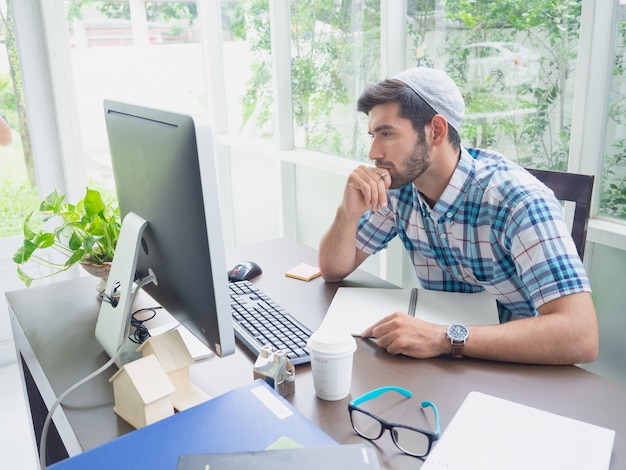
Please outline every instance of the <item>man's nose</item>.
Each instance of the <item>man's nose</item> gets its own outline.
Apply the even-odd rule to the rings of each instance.
[[[370,160],[379,160],[385,157],[381,145],[379,145],[376,137],[375,136],[372,140],[368,156]]]

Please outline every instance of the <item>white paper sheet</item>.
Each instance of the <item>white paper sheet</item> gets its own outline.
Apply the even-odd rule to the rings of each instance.
[[[214,355],[213,351],[207,346],[190,331],[186,327],[182,325],[172,317],[172,321],[163,325],[149,329],[150,335],[155,336],[167,332],[173,329],[178,329],[185,344],[189,352],[194,360],[198,360],[208,358]]]
[[[411,293],[411,289],[362,288],[355,287],[342,287],[337,290],[320,328],[327,327],[345,331],[355,336],[359,336],[362,331],[384,317],[398,311],[407,312]],[[415,316],[429,322],[444,325],[459,323],[470,325],[476,325],[495,324],[499,323],[496,302],[494,297],[485,292],[473,294],[442,292],[423,289],[419,289]]]
[[[591,469],[598,470],[608,469],[615,435],[615,431],[477,392],[470,392],[423,465],[421,470],[587,470]]]

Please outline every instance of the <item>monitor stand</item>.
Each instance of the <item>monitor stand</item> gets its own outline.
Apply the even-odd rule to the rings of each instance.
[[[142,236],[148,222],[134,213],[130,211],[123,220],[117,245],[106,287],[102,295],[102,302],[96,326],[95,337],[109,356],[115,358],[118,366],[125,364],[140,357],[140,353],[136,352],[137,345],[128,339],[130,327],[131,312],[135,290],[150,282],[158,283],[152,272],[146,279],[141,280],[142,284],[138,287],[135,283],[135,274]]]

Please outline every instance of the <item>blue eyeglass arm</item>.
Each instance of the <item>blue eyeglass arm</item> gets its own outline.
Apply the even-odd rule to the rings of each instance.
[[[385,386],[370,391],[363,395],[351,401],[350,405],[356,406],[360,404],[376,398],[385,393],[390,391],[394,391],[399,393],[408,398],[412,397],[412,392],[406,389],[400,387],[394,386]]]
[[[430,407],[433,409],[435,417],[436,424],[436,428],[435,433],[439,438],[440,434],[440,423],[438,410],[436,406],[433,402],[427,401],[422,401],[421,405],[422,407],[423,408]]]

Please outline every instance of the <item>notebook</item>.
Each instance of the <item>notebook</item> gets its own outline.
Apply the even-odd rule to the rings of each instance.
[[[412,289],[365,288],[353,287],[339,287],[328,309],[320,328],[330,328],[348,332],[354,336],[359,336],[362,331],[384,317],[397,311],[408,312]],[[418,289],[418,293],[415,316],[429,322],[444,325],[459,323],[470,325],[478,325],[499,324],[499,319],[495,297],[485,292],[471,294]]]
[[[478,392],[470,392],[466,398],[423,465],[421,470],[590,470],[601,470],[609,468],[614,439],[615,431]]]

